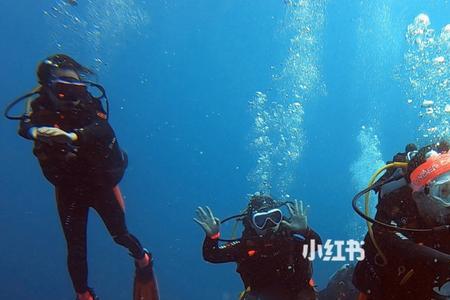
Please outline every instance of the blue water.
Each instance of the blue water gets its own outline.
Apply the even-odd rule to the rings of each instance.
[[[303,134],[301,140],[287,139],[300,154],[298,159],[288,159],[273,172],[269,182],[273,196],[299,198],[308,204],[309,223],[325,239],[361,238],[364,223],[355,217],[350,205],[351,197],[376,168],[371,159],[387,160],[407,143],[429,141],[418,128],[426,121],[418,116],[421,98],[414,98],[415,107],[406,102],[416,93],[409,84],[404,55],[409,49],[405,36],[407,28],[419,13],[427,13],[437,34],[449,22],[450,1],[397,0],[357,1],[343,0],[315,1],[323,5],[303,19],[313,32],[298,32],[292,17],[304,13],[301,6],[289,6],[282,0],[198,1],[147,1],[129,0],[93,1],[80,0],[74,8],[61,1],[28,1],[0,1],[0,32],[2,41],[0,45],[2,104],[36,86],[35,68],[39,61],[51,54],[63,52],[96,69],[111,101],[111,121],[122,147],[128,152],[130,163],[121,187],[126,199],[127,222],[130,230],[153,252],[162,299],[236,299],[242,287],[234,265],[210,265],[201,259],[202,232],[192,220],[197,205],[209,205],[220,218],[237,213],[246,205],[249,194],[257,191],[258,179],[248,179],[257,166],[258,153],[253,145],[255,113],[248,105],[258,91],[268,94],[270,105],[300,102],[303,112],[300,122],[293,122]],[[56,213],[52,187],[45,181],[31,152],[31,143],[16,136],[17,124],[0,119],[1,188],[0,207],[0,229],[2,233],[0,251],[0,299],[73,299],[73,293],[65,262],[65,243]],[[125,251],[114,244],[95,213],[91,213],[89,227],[90,285],[94,286],[102,299],[130,299],[133,265]],[[304,62],[310,58],[318,73],[316,77],[290,69],[281,76],[297,48],[302,50],[296,62]],[[325,287],[328,277],[339,267],[339,263],[315,262],[315,278],[321,288]],[[302,42],[293,48],[292,38],[299,35],[316,37],[317,43],[307,48]],[[311,83],[311,89],[301,91],[297,99],[295,81]],[[361,139],[362,127],[370,128],[369,138]],[[288,176],[290,180],[287,189],[278,188]],[[449,90],[436,91],[443,99]],[[323,18],[323,26],[314,22],[315,18]],[[367,168],[351,168],[358,162]],[[425,78],[422,85],[432,86]],[[280,159],[280,153],[269,158]]]

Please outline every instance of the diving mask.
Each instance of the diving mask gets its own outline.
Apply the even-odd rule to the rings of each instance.
[[[450,172],[448,172],[438,177],[429,183],[426,189],[426,193],[427,195],[435,200],[440,201],[444,204],[448,206],[450,206]]]
[[[82,98],[85,98],[88,93],[97,99],[105,98],[105,92],[104,88],[100,85],[89,81],[84,81],[78,80],[68,77],[59,77],[49,81],[48,86],[52,92],[59,100],[64,101],[76,101]]]
[[[275,208],[268,211],[254,213],[252,216],[252,222],[255,227],[256,228],[262,230],[269,227],[273,227],[278,226],[281,222],[283,218],[283,215],[281,210],[277,208]]]

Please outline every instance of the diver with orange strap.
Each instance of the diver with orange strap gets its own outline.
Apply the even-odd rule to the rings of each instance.
[[[124,203],[118,184],[123,177],[127,164],[127,156],[120,148],[113,130],[108,121],[109,108],[105,90],[101,85],[86,80],[93,72],[66,55],[58,54],[49,57],[39,64],[37,71],[39,87],[32,92],[12,102],[5,111],[7,119],[20,120],[19,134],[23,137],[34,141],[33,153],[37,158],[45,177],[55,186],[57,206],[68,249],[68,268],[78,300],[90,300],[99,299],[88,285],[88,273],[86,243],[87,220],[89,208],[95,209],[102,219],[115,242],[129,250],[130,254],[135,260],[136,270],[134,286],[134,298],[141,300],[155,300],[159,298],[154,275],[152,256],[128,230],[125,223]],[[27,101],[27,113],[17,116],[9,115],[12,108],[22,101]],[[106,110],[102,104],[102,100],[106,102]]]
[[[364,246],[366,259],[357,263],[353,276],[353,283],[361,293],[358,299],[365,300],[399,300],[408,299],[427,300],[432,299],[437,300],[450,299],[450,159],[449,146],[445,141],[416,150],[411,144],[405,152],[397,155],[393,161],[378,171],[378,175],[384,170],[389,170],[376,183],[372,184],[376,178],[375,174],[369,187],[356,195],[353,200],[353,207],[357,213],[367,221],[369,232],[366,237]],[[377,212],[375,218],[368,217],[368,210],[362,213],[357,204],[357,199],[366,194],[366,207],[368,207],[368,193],[372,190],[378,193]]]

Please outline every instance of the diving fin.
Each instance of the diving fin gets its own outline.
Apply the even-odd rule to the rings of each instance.
[[[134,283],[133,300],[159,300],[159,296],[158,291],[156,279],[153,270],[153,261],[151,253],[145,252],[149,255],[150,259],[149,263],[146,267],[140,268],[136,263],[136,269],[135,274]]]

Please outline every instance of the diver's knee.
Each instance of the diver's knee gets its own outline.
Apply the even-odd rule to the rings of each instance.
[[[73,244],[69,244],[67,248],[67,256],[69,260],[81,260],[86,259],[87,255],[87,250],[85,245],[84,244],[80,244],[74,243]]]

